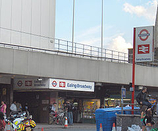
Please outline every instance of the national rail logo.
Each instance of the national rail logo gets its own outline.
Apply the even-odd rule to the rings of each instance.
[[[59,87],[65,88],[66,86],[66,82],[62,81],[59,82]]]

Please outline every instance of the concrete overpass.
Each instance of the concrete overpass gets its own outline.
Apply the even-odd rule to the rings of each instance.
[[[63,79],[78,80],[96,82],[110,83],[121,84],[130,84],[128,83],[132,81],[132,64],[128,63],[116,62],[111,62],[103,60],[97,60],[93,59],[76,57],[71,55],[60,55],[54,52],[50,52],[46,50],[42,52],[34,49],[34,51],[26,48],[25,49],[21,47],[13,48],[0,47],[0,73],[3,74],[11,74],[17,76],[32,76],[41,77],[58,78]],[[158,74],[158,68],[156,67],[148,67],[144,66],[136,65],[136,85],[141,85],[153,87],[157,87],[158,85],[158,80],[157,82]]]

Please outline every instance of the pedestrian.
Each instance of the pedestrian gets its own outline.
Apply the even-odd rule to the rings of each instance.
[[[140,91],[136,97],[136,101],[137,99],[138,104],[143,106],[144,105],[148,106],[149,109],[152,105],[147,99],[147,94],[146,96],[147,89],[148,88],[144,87],[143,88],[141,91],[141,93]]]
[[[4,101],[1,101],[0,113],[1,111],[3,113],[5,118],[6,118],[6,109],[7,107]]]
[[[57,104],[58,103],[54,102],[51,108],[51,111],[56,112],[56,108]]]
[[[66,104],[67,114],[69,125],[72,126],[73,124],[73,115],[72,110],[73,106],[72,108],[72,103],[70,103],[67,99]]]
[[[57,117],[57,113],[56,108],[57,104],[58,103],[54,102],[51,108],[51,113],[56,117]]]
[[[25,110],[28,111],[28,103],[25,103]]]
[[[22,111],[22,105],[18,102],[16,103],[17,111],[20,112]]]
[[[146,125],[146,131],[151,131],[153,124],[154,126],[153,116],[152,109],[150,108],[148,108],[146,112],[146,115],[143,121]]]
[[[57,118],[58,114],[56,109],[57,107],[57,103],[55,101],[52,105],[51,110],[51,114],[53,117],[54,118],[55,116],[55,123],[58,124],[59,124],[58,117]]]
[[[17,113],[17,109],[16,102],[15,100],[11,105],[10,107],[11,113],[12,114]]]
[[[6,124],[4,120],[4,115],[1,111],[0,114],[0,131],[4,131],[5,130],[5,126]]]
[[[28,103],[25,103],[25,109],[27,118],[28,117],[30,116],[29,111]]]
[[[143,106],[141,112],[141,119],[142,131],[145,131],[145,127],[146,125],[143,120],[144,120],[144,119],[146,115],[147,106]]]

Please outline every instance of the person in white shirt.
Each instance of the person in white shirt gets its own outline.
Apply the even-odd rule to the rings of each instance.
[[[17,110],[16,101],[15,101],[11,104],[10,108],[11,112],[17,112]]]
[[[56,107],[57,103],[54,102],[51,109],[53,111],[56,113]]]
[[[51,108],[51,114],[56,117],[57,117],[58,113],[57,114],[56,107],[57,103],[55,102],[54,102]],[[57,118],[56,124],[58,124],[58,120]]]

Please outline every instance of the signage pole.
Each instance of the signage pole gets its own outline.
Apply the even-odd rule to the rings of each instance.
[[[123,87],[122,85],[121,92],[121,114],[123,114],[123,105],[124,107],[123,102],[123,89],[122,91]]]
[[[136,28],[134,28],[134,32],[133,41],[133,63],[132,76],[132,89],[133,87],[132,96],[132,114],[134,114],[134,100],[135,86],[135,38],[136,32]]]

